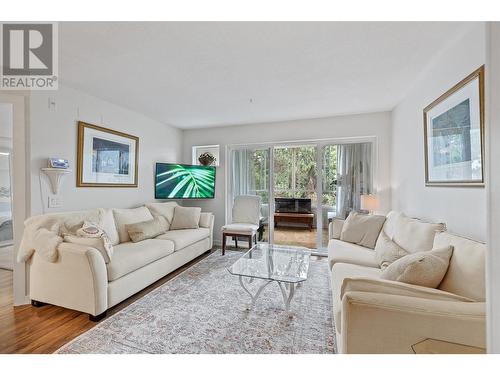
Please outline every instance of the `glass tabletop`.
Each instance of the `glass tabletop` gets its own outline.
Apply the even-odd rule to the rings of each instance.
[[[271,245],[267,243],[259,243],[249,250],[232,265],[228,270],[231,274],[236,275],[277,281],[293,283],[298,283],[307,279],[308,274],[311,251],[306,248],[275,245]]]

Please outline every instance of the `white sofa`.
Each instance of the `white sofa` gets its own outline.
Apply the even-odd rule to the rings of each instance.
[[[64,242],[59,245],[57,262],[50,262],[35,251],[29,262],[29,294],[34,307],[46,303],[56,305],[90,314],[90,320],[98,320],[105,316],[106,310],[136,293],[157,280],[211,249],[213,245],[213,230],[214,216],[210,213],[201,213],[199,229],[170,230],[155,238],[137,242],[121,242],[113,246],[113,256],[107,265],[100,252],[95,248]],[[49,214],[61,220],[69,227],[86,220],[96,223],[112,209],[94,209],[80,212]],[[170,202],[165,204],[174,207],[176,203]],[[112,221],[116,216],[110,215]],[[139,217],[136,222],[142,221]],[[118,232],[122,229],[117,227]]]
[[[426,227],[424,222],[413,219],[413,228],[400,228],[406,221],[400,220],[402,213],[390,212],[387,217],[382,230],[392,239],[395,233],[406,233],[406,243],[427,243],[432,245],[428,250],[449,245],[454,247],[448,270],[439,287],[435,289],[380,279],[381,270],[375,256],[375,250],[339,240],[343,224],[342,220],[334,220],[329,226],[329,265],[331,272],[331,282],[333,297],[333,312],[336,329],[337,347],[339,353],[413,353],[412,346],[427,339],[433,339],[458,344],[482,348],[486,347],[485,304],[485,256],[486,248],[484,244],[454,235],[445,231],[428,233],[418,230],[419,226]]]

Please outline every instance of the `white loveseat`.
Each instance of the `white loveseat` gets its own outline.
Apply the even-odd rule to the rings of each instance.
[[[392,212],[388,214],[382,230],[393,240],[395,233],[405,234],[407,243],[431,244],[427,250],[450,245],[454,248],[447,273],[438,288],[434,289],[393,281],[384,280],[380,278],[381,271],[373,249],[342,241],[339,238],[343,223],[337,219],[330,223],[329,232],[330,239],[328,248],[333,298],[333,311],[336,331],[338,353],[413,353],[412,346],[427,339],[437,340],[474,347],[485,348],[485,256],[486,248],[484,244],[454,235],[447,232],[435,232],[427,230],[426,223],[416,219],[410,219],[398,212]]]
[[[136,293],[157,280],[211,249],[213,245],[213,230],[214,216],[210,213],[201,213],[198,229],[170,230],[154,238],[137,242],[121,241],[113,246],[113,254],[110,261],[106,263],[101,253],[95,248],[64,242],[59,245],[57,262],[50,262],[35,251],[29,262],[29,294],[34,306],[46,303],[56,305],[90,314],[91,320],[98,320],[105,316],[106,310]],[[115,224],[116,210],[127,215],[127,210],[101,209],[87,211],[49,214],[63,222],[68,227],[80,225],[83,220],[98,223],[107,217],[106,230],[115,234],[116,239],[123,228]],[[135,219],[129,215],[128,223],[141,222],[141,218]],[[172,215],[176,202],[162,203],[171,207]],[[152,216],[157,216],[153,209],[150,209]],[[168,220],[173,220],[171,215]]]

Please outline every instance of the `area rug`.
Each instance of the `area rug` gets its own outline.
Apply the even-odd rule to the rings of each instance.
[[[13,261],[14,257],[13,252],[13,246],[6,246],[4,247],[0,247],[0,268],[3,269],[9,270],[13,270]]]
[[[278,354],[307,353],[334,353],[335,349],[330,287],[327,262],[323,260],[311,260],[308,280],[299,286],[290,307],[293,313],[290,317],[284,310],[282,298],[278,285],[274,283],[265,288],[257,301],[255,308],[247,312],[245,308],[250,299],[240,286],[237,277],[230,274],[227,270],[243,253],[229,250],[223,257],[219,250],[93,328],[58,350],[56,353],[74,354],[79,353],[274,353]]]

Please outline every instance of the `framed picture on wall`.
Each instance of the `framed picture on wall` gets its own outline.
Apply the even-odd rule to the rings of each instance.
[[[482,66],[449,90],[424,109],[425,180],[427,186],[484,186],[484,66]]]
[[[139,138],[128,134],[94,125],[83,122],[78,122],[77,179],[77,187],[138,187],[138,162]]]

